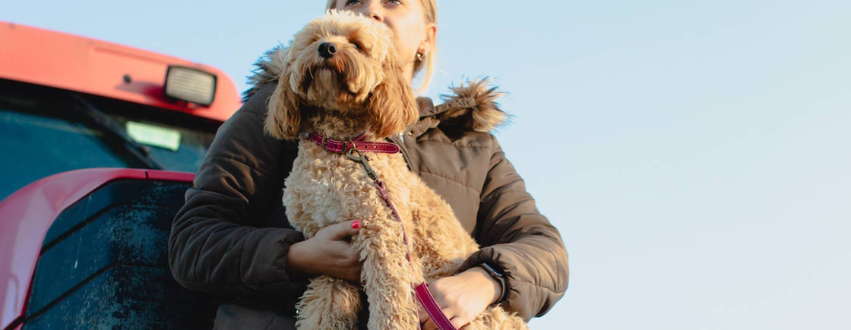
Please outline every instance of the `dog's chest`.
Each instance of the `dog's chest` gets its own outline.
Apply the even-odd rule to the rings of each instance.
[[[294,228],[303,232],[310,238],[315,231],[331,224],[354,219],[370,219],[376,216],[387,215],[388,209],[372,179],[367,176],[363,166],[343,155],[331,153],[312,143],[305,141],[300,141],[298,156],[295,160],[292,171],[285,182],[283,201],[290,222]],[[393,203],[403,218],[409,217],[408,202],[411,190],[407,184],[413,175],[408,169],[401,154],[386,154],[366,153],[370,165],[384,183]]]

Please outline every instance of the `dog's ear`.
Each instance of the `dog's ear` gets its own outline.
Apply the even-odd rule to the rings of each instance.
[[[401,68],[389,59],[383,66],[384,78],[374,90],[367,103],[371,130],[375,137],[381,138],[389,136],[402,131],[408,126],[416,122],[419,112],[410,82],[404,79]]]
[[[296,139],[299,133],[301,126],[301,116],[299,106],[298,97],[292,90],[288,74],[289,66],[287,66],[278,81],[277,86],[270,99],[264,128],[267,133],[279,139]]]

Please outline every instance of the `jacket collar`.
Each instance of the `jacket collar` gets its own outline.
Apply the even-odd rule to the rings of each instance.
[[[416,102],[419,109],[419,114],[420,118],[430,116],[435,114],[436,108],[433,103],[432,99],[428,97],[417,97]]]
[[[442,111],[446,111],[446,109],[440,106],[435,106],[432,99],[427,97],[419,97],[416,99],[419,109],[420,119],[415,123],[406,129],[403,133],[404,135],[414,137],[419,137],[428,130],[437,126],[441,122],[436,118]]]
[[[419,97],[416,99],[419,110],[420,118],[431,116],[435,116],[448,111],[476,107],[476,100],[471,97],[465,97],[455,98],[448,100],[444,103],[435,106],[432,99],[428,97]]]

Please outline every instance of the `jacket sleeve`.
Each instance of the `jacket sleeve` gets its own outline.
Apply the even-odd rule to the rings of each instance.
[[[532,197],[526,190],[525,183],[505,156],[497,140],[492,137],[494,151],[491,158],[490,167],[481,195],[480,206],[478,214],[476,239],[482,247],[479,251],[470,256],[461,267],[461,271],[486,263],[501,270],[507,277],[507,298],[501,305],[510,312],[514,312],[527,321],[535,316],[542,316],[563,296],[568,284],[568,261],[565,246],[558,231],[538,210]]]
[[[286,142],[267,136],[263,130],[265,102],[275,86],[268,86],[261,90],[220,127],[204,161],[196,175],[193,186],[185,193],[185,204],[174,219],[168,246],[170,268],[177,282],[189,289],[208,293],[238,301],[247,298],[272,301],[289,296],[294,302],[304,289],[307,280],[290,278],[286,271],[287,256],[290,245],[304,239],[300,233],[291,229],[270,227],[268,220],[271,212],[281,207],[282,182],[292,165],[294,151],[287,153]],[[288,223],[284,218],[270,223],[283,227]]]

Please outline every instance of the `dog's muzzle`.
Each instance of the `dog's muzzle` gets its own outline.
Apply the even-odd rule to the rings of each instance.
[[[318,50],[320,56],[326,59],[333,57],[337,50],[336,46],[332,43],[328,42],[324,42],[319,45]]]

